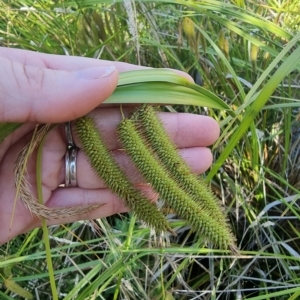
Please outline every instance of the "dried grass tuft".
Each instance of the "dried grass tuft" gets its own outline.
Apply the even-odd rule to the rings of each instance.
[[[82,214],[89,212],[101,206],[100,204],[96,204],[83,206],[75,206],[54,208],[50,208],[38,202],[38,200],[33,196],[29,186],[30,186],[29,182],[25,178],[26,167],[28,159],[36,148],[39,146],[42,140],[49,131],[50,129],[50,124],[43,125],[37,125],[32,138],[30,142],[22,149],[18,156],[16,161],[14,170],[15,178],[15,184],[17,188],[16,199],[15,201],[18,201],[18,196],[32,214],[41,219],[42,218],[49,220],[59,219]]]

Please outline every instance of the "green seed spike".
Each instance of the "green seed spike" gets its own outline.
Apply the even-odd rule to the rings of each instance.
[[[4,281],[5,287],[6,285],[7,290],[11,291],[11,292],[16,294],[21,297],[27,299],[33,299],[33,295],[28,291],[23,288],[10,278],[9,279],[5,279]]]
[[[82,144],[83,149],[91,165],[98,176],[103,179],[108,187],[121,198],[130,209],[137,217],[138,219],[142,220],[157,231],[161,232],[164,231],[171,231],[164,216],[157,208],[155,204],[150,202],[147,198],[143,196],[139,190],[135,189],[127,179],[125,175],[115,162],[106,146],[105,145],[99,132],[96,128],[94,121],[89,117],[83,117],[75,121],[75,125],[77,134]]]
[[[144,177],[150,182],[153,187],[167,203],[174,209],[177,214],[188,221],[197,232],[198,234],[202,234],[206,239],[221,248],[230,249],[234,252],[237,252],[234,243],[234,239],[226,224],[222,226],[217,222],[215,220],[214,216],[209,215],[206,211],[200,208],[177,184],[174,180],[169,177],[166,170],[160,165],[155,156],[145,144],[145,142],[138,132],[136,128],[133,120],[124,119],[118,126],[118,133],[125,149]]]
[[[205,210],[215,218],[218,223],[222,226],[226,223],[226,219],[222,210],[221,206],[203,179],[198,177],[192,173],[189,167],[178,153],[174,145],[167,134],[153,107],[147,105],[143,105],[136,110],[132,117],[134,120],[138,120],[140,124],[139,128],[142,132],[148,144],[152,149],[170,175],[193,200],[199,203],[200,207]]]

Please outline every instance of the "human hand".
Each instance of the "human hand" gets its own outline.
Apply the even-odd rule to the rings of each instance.
[[[116,108],[98,107],[115,89],[118,78],[118,72],[133,70],[141,67],[123,63],[103,61],[85,58],[48,55],[27,51],[4,48],[0,48],[0,89],[2,97],[0,101],[1,109],[0,122],[17,122],[24,123],[0,144],[0,244],[4,243],[19,234],[41,225],[41,221],[37,217],[33,216],[20,200],[14,205],[16,191],[13,170],[17,155],[30,139],[34,128],[37,123],[60,123],[77,118],[90,112],[100,129],[109,148],[121,166],[137,185],[143,183],[141,178],[124,153],[117,150],[121,147],[115,135],[117,125],[121,119],[120,111]],[[47,207],[54,208],[95,204],[106,204],[86,214],[48,221],[48,225],[73,222],[78,220],[99,218],[126,211],[127,209],[118,198],[107,189],[102,180],[97,177],[90,167],[82,151],[79,150],[77,160],[77,179],[78,187],[63,188],[58,186],[65,182],[64,158],[67,143],[63,125],[59,125],[49,132],[44,143],[42,165],[42,185],[44,202]],[[199,115],[183,114],[159,113],[167,131],[194,172],[202,173],[212,164],[212,156],[210,150],[206,147],[214,142],[219,134],[219,126],[213,119]],[[28,161],[26,178],[31,186],[34,195],[36,191],[36,152]],[[80,144],[73,132],[76,145],[80,148]],[[130,109],[128,108],[123,111],[128,114]],[[183,76],[187,75],[181,72]]]

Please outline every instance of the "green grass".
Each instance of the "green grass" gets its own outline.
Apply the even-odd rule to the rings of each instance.
[[[213,148],[215,163],[206,175],[214,191],[224,204],[243,256],[236,259],[221,251],[213,250],[191,232],[184,222],[169,214],[171,225],[178,233],[178,237],[156,237],[129,214],[99,220],[50,227],[49,232],[54,278],[59,299],[289,299],[300,298],[299,185],[299,123],[297,119],[300,95],[300,34],[299,1],[199,1],[148,1],[132,3],[132,13],[130,19],[122,1],[23,1],[0,1],[0,45],[56,54],[75,55],[122,61],[156,67],[167,67],[179,69],[201,77],[205,88],[222,99],[235,110],[236,118],[223,111],[194,106],[166,106],[166,110],[186,111],[198,114],[207,114],[219,121],[222,129],[221,137]],[[52,299],[45,248],[40,228],[29,233],[18,237],[0,248],[0,299],[13,299],[13,295],[1,282],[9,272],[17,283],[43,299]]]

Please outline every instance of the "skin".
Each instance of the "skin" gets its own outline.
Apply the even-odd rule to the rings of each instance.
[[[116,136],[116,127],[121,119],[120,109],[100,105],[115,89],[118,79],[119,72],[139,69],[143,67],[123,63],[98,60],[88,58],[51,55],[0,47],[0,122],[17,122],[25,123],[4,140],[0,145],[0,244],[7,242],[17,235],[28,231],[41,225],[40,220],[32,215],[18,198],[14,205],[16,190],[14,184],[13,167],[18,153],[30,139],[33,129],[37,123],[61,123],[75,119],[86,114],[91,115],[96,121],[97,126],[105,138],[110,149],[118,162],[136,185],[148,192],[148,186],[120,148],[120,144]],[[77,160],[77,173],[78,187],[68,188],[59,187],[64,181],[64,157],[66,150],[66,139],[64,131],[64,125],[58,125],[48,134],[43,148],[42,179],[44,202],[49,207],[60,207],[82,205],[97,203],[105,205],[86,214],[50,221],[48,225],[67,223],[85,219],[92,219],[104,217],[114,214],[128,211],[117,196],[113,194],[105,186],[102,180],[97,177],[87,162],[75,133],[73,133],[75,142],[79,148]],[[215,142],[219,135],[219,127],[216,121],[208,117],[189,114],[160,113],[159,115],[168,133],[177,146],[180,153],[195,173],[202,173],[209,168],[212,162],[212,152],[206,147]],[[26,178],[31,186],[34,195],[36,190],[35,168],[36,152],[28,161],[27,173]],[[186,73],[175,71],[181,75],[192,80]],[[123,108],[125,115],[130,113],[131,108]]]

